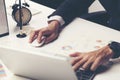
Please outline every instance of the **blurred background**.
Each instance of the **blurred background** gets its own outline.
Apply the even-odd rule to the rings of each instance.
[[[38,3],[49,7],[55,9],[64,1],[66,0],[30,0]],[[91,6],[89,9],[89,13],[90,12],[103,11],[104,9],[99,2],[99,0],[95,0],[95,1]]]
[[[54,9],[55,9],[65,0],[30,0],[36,2],[40,4],[42,4],[46,6],[50,7]]]

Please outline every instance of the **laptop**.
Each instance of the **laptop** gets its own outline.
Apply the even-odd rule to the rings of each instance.
[[[38,55],[39,54],[35,54],[24,52],[19,52],[14,50],[2,48],[0,48],[1,53],[0,54],[0,58],[1,60],[8,69],[9,70],[16,75],[18,75],[26,78],[38,80],[77,80],[76,74],[72,68],[72,67],[68,59],[69,58],[67,58],[60,56],[55,56],[51,55],[51,56],[47,54],[41,53]]]
[[[6,48],[0,48],[0,58],[8,69],[13,73],[16,75],[17,75],[27,78],[31,79],[44,80],[78,80],[78,78],[76,75],[76,72],[73,70],[68,58],[63,56],[55,55],[48,55],[43,52],[39,52],[42,54],[37,55],[39,54],[33,54],[29,52],[28,54],[28,52],[18,51]],[[0,29],[0,36],[3,36],[9,34],[8,30],[7,17],[6,18],[5,4],[4,0],[0,0],[0,13],[3,13],[1,14],[0,15],[0,26],[1,24]],[[78,73],[80,72],[77,72],[79,77],[80,76],[82,75]],[[87,78],[86,80],[88,80]],[[80,77],[79,79],[80,80]]]
[[[63,56],[56,54],[58,55],[49,55],[44,52],[46,51],[41,51],[40,54],[33,54],[31,51],[31,53],[20,51],[22,52],[14,50],[5,48],[0,48],[1,53],[0,54],[0,58],[1,60],[8,69],[9,70],[14,74],[22,77],[31,79],[36,80],[93,80],[93,79],[95,75],[95,73],[90,71],[89,70],[85,71],[80,70],[80,69],[75,72],[72,68],[71,64],[70,63],[70,58]],[[51,53],[50,53],[48,54],[53,54]]]
[[[0,37],[2,37],[9,34],[8,26],[7,17],[5,4],[5,0],[0,0]]]

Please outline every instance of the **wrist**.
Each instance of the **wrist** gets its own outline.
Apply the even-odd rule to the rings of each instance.
[[[48,25],[48,29],[51,31],[58,33],[59,33],[60,27],[60,23],[56,20],[52,20],[54,21],[50,21]]]
[[[106,47],[107,52],[110,56],[112,58],[113,57],[115,53],[113,51],[109,46],[108,44]]]
[[[60,26],[63,26],[65,23],[64,19],[59,15],[52,15],[54,16],[49,16],[48,18],[48,22],[53,21],[55,20],[59,22]]]
[[[50,28],[52,26],[58,28],[59,28],[60,24],[59,21],[55,20],[47,22],[49,23],[50,26],[51,24]]]
[[[109,44],[108,45],[113,52],[114,53],[113,58],[118,58],[120,55],[120,44],[117,42],[113,42],[115,41],[112,42]]]

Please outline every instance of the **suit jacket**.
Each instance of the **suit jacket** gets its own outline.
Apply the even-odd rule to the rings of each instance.
[[[120,0],[99,0],[100,2],[106,10],[107,12],[110,16],[109,22],[109,26],[115,29],[120,30]]]
[[[95,0],[66,0],[63,2],[64,3],[60,5],[54,13],[49,16],[49,17],[54,15],[58,15],[62,17],[66,23],[67,22],[68,22],[72,20],[76,17],[83,14],[84,13],[85,13],[88,8],[94,1]]]
[[[62,17],[65,21],[66,22],[68,22],[72,20],[76,17],[81,15],[84,14],[85,10],[87,10],[90,5],[95,1],[93,0],[67,0],[58,8],[57,9],[57,10],[48,17],[56,15],[58,15]],[[100,2],[106,10],[108,14],[109,16],[110,14],[110,18],[109,23],[112,27],[116,28],[116,26],[119,31],[120,29],[120,7],[119,3],[120,5],[120,0],[99,0]],[[111,46],[110,44],[110,47],[113,51],[115,53],[114,57],[119,57],[120,55],[120,43],[115,42],[112,42]]]
[[[80,16],[86,12],[87,9],[88,11],[89,6],[96,0],[65,0],[63,4],[60,4],[62,5],[58,7],[56,11],[49,16],[49,17],[51,16],[58,15],[62,17],[66,23],[68,23],[74,19],[75,17]],[[108,14],[111,17],[109,21],[110,26],[117,28],[119,31],[120,29],[120,7],[119,3],[120,5],[120,0],[99,0],[100,2],[106,10]]]

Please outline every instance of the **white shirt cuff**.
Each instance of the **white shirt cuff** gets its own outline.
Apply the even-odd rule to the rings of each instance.
[[[48,23],[49,22],[53,20],[57,20],[60,24],[61,26],[65,24],[65,22],[61,16],[57,15],[53,16],[52,16],[48,19]]]

